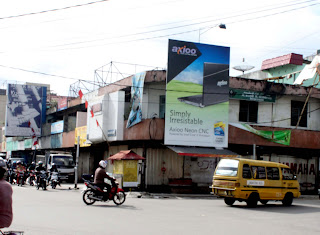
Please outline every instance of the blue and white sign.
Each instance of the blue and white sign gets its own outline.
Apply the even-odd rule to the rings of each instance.
[[[63,119],[62,121],[59,121],[51,124],[51,134],[55,134],[64,132],[63,131],[64,123]]]

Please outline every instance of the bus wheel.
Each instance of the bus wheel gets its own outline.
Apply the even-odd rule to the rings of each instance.
[[[258,194],[254,193],[250,194],[250,195],[246,202],[248,207],[253,208],[257,206],[257,203],[259,198]]]
[[[260,200],[260,202],[264,205],[266,205],[268,202],[268,200]]]
[[[282,204],[285,206],[290,206],[291,205],[293,201],[293,197],[292,193],[287,193],[282,201]]]
[[[234,198],[225,197],[224,200],[225,203],[230,206],[234,204],[235,200]]]

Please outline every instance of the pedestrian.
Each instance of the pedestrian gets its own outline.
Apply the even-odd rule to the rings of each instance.
[[[6,164],[2,158],[0,156],[0,229],[2,228],[9,227],[11,224],[13,219],[12,204],[12,197],[13,191],[11,185],[7,182],[4,180],[7,169],[6,168]]]

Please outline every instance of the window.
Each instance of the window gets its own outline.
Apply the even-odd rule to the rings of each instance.
[[[283,180],[294,180],[295,178],[295,176],[292,171],[288,168],[283,168],[281,169],[282,171],[282,176]]]
[[[304,104],[304,102],[298,101],[293,101],[292,99],[291,104],[291,126],[296,126],[298,122],[300,116],[302,112]],[[306,104],[305,108],[301,117],[301,119],[298,126],[303,127],[307,127],[307,118],[308,108],[307,110],[308,105]]]
[[[250,122],[257,123],[258,107],[258,102],[252,101],[250,101],[240,100],[240,106],[239,117],[239,121],[246,122]]]
[[[252,166],[251,169],[253,173],[253,178],[256,179],[266,179],[266,176],[265,167],[257,166]]]
[[[165,95],[161,95],[160,97],[159,108],[159,118],[165,118],[165,101],[166,103],[165,98],[166,98]]]
[[[244,164],[243,167],[242,177],[245,178],[249,179],[253,177],[252,176],[250,168],[248,164]]]
[[[279,174],[279,169],[276,167],[267,167],[267,178],[270,180],[278,180],[280,179]]]
[[[227,159],[221,159],[219,163],[216,170],[215,174],[217,175],[228,176],[237,176],[238,168],[239,161],[235,160]]]

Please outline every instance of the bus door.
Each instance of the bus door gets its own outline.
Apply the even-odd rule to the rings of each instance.
[[[278,198],[282,198],[282,186],[283,188],[282,182],[280,178],[280,169],[277,167],[266,167],[267,175],[268,194],[269,197],[272,198],[276,199]]]

